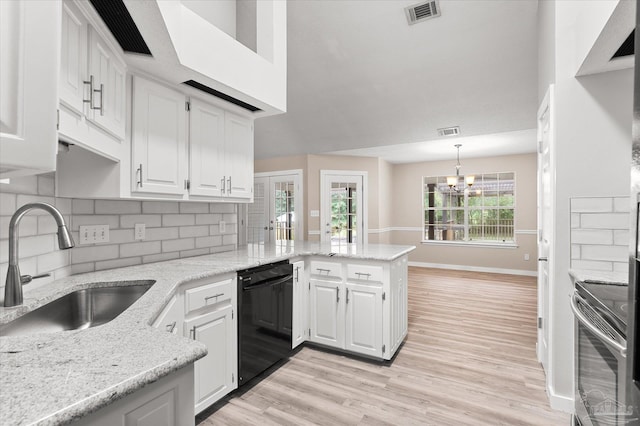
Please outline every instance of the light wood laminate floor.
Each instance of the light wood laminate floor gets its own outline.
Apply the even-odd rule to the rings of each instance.
[[[380,425],[569,425],[569,415],[551,410],[544,389],[544,374],[535,356],[536,330],[536,279],[531,277],[438,270],[412,267],[409,271],[409,330],[404,345],[392,363],[373,363],[357,358],[306,347],[299,351],[278,369],[250,389],[237,392],[215,407],[213,412],[201,421],[201,425],[357,425],[361,424]]]

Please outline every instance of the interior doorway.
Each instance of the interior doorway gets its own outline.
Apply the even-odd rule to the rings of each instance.
[[[277,241],[290,241],[303,239],[302,232],[302,202],[303,198],[302,181],[302,170],[289,170],[276,172],[256,173],[254,180],[254,202],[248,206],[247,229],[247,242],[252,243],[267,243]]]
[[[361,171],[341,171],[321,170],[321,241],[330,242],[336,244],[356,243],[367,244],[367,229],[365,221],[367,214],[367,199],[364,189],[367,179],[367,172]]]

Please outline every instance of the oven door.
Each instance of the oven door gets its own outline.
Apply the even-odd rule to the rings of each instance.
[[[576,389],[575,402],[576,418],[582,426],[613,426],[626,425],[628,417],[628,407],[625,398],[626,362],[626,343],[624,338],[600,316],[594,308],[576,292],[571,299],[571,306],[575,316],[575,373]]]

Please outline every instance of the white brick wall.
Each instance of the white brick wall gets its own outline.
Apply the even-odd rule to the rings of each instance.
[[[67,251],[60,251],[57,246],[55,221],[45,212],[37,211],[30,213],[21,220],[19,246],[21,274],[52,273],[51,277],[34,281],[33,286],[41,285],[68,275],[219,252],[232,250],[237,247],[237,206],[233,204],[115,200],[67,199],[54,197],[54,174],[41,175],[11,179],[9,184],[0,184],[0,291],[3,295],[8,261],[8,229],[10,218],[17,208],[28,202],[43,201],[54,205],[61,211],[76,242],[76,247]],[[81,225],[100,225],[109,224],[110,241],[104,244],[80,245],[78,232]],[[142,241],[135,241],[133,227],[137,223],[144,223],[146,227],[146,238]],[[225,234],[220,234],[218,223],[221,219],[227,222]]]
[[[571,268],[606,271],[628,272],[629,216],[629,197],[583,197],[571,199]]]

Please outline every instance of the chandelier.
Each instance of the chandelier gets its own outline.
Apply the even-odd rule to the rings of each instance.
[[[461,166],[460,161],[460,150],[461,144],[455,144],[457,151],[457,163],[455,167],[456,169],[456,176],[447,176],[447,184],[452,191],[459,192],[464,189],[464,185],[458,186],[460,182],[460,170]],[[464,181],[467,187],[471,187],[475,180],[475,175],[467,175]]]

